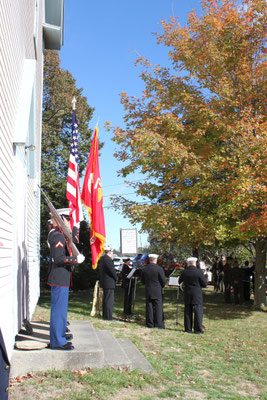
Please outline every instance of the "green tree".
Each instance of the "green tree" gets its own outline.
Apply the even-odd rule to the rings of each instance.
[[[266,303],[265,286],[267,235],[266,179],[267,175],[266,158],[267,147],[266,132],[264,77],[264,67],[266,14],[266,2],[262,0],[246,1],[240,4],[233,0],[202,0],[203,15],[198,17],[194,11],[189,14],[187,26],[182,28],[174,16],[169,22],[162,22],[164,33],[157,36],[158,43],[170,47],[169,57],[173,68],[154,67],[142,57],[136,61],[144,68],[141,77],[145,85],[142,98],[138,99],[122,93],[121,98],[126,114],[125,119],[126,129],[113,127],[114,141],[122,147],[115,156],[127,164],[120,172],[123,177],[139,169],[148,179],[134,184],[137,194],[147,198],[148,202],[143,205],[118,197],[114,201],[133,222],[142,222],[142,230],[151,231],[170,242],[174,240],[198,250],[200,245],[210,245],[231,239],[239,243],[251,243],[254,247],[256,258],[256,281],[255,306],[260,307]]]
[[[82,95],[83,89],[76,88],[76,82],[69,71],[65,70],[60,67],[60,59],[57,51],[46,51],[44,61],[43,107],[42,132],[42,158],[41,162],[42,166],[41,180],[43,188],[55,207],[58,208],[68,207],[68,202],[66,196],[66,189],[68,168],[72,129],[72,98],[76,97],[76,116],[78,124],[79,140],[79,157],[80,161],[79,170],[80,178],[86,167],[91,144],[92,131],[89,127],[89,123],[92,117],[94,109],[87,104],[87,99]],[[47,268],[47,263],[46,258],[49,253],[47,246],[47,222],[50,217],[48,207],[42,197],[41,204],[41,251],[43,263],[43,268]],[[89,239],[89,231],[87,231],[88,235],[87,241],[83,240],[79,246],[80,251],[86,255],[86,260],[87,268],[90,261],[88,252],[90,248]]]

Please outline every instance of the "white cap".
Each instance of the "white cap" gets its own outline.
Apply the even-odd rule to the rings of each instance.
[[[71,208],[61,208],[63,209],[58,209],[56,210],[57,212],[60,216],[65,216],[63,215],[69,216],[71,211]]]
[[[190,258],[186,258],[188,259],[186,260],[189,264],[194,265],[195,265],[198,259],[195,257],[188,257]]]
[[[152,259],[157,259],[158,257],[158,255],[156,254],[149,254],[148,257]]]
[[[113,249],[109,246],[105,246],[104,249],[104,251],[113,251]]]

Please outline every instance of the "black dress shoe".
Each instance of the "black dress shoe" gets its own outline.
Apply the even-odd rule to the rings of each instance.
[[[67,342],[66,344],[60,347],[57,347],[51,349],[60,350],[74,350],[74,347],[71,342]]]
[[[73,335],[71,334],[65,334],[65,337],[67,341],[72,340],[73,339]]]
[[[204,331],[202,330],[200,331],[194,331],[195,334],[204,334]]]

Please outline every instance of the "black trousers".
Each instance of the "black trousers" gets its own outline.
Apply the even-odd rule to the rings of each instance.
[[[222,294],[224,291],[224,284],[223,277],[220,273],[218,276],[218,289]]]
[[[106,320],[112,320],[112,316],[114,303],[114,289],[103,289],[103,307],[102,305],[103,319]]]
[[[202,304],[194,304],[196,305],[190,304],[185,304],[184,311],[184,327],[186,332],[190,332],[191,334],[193,327],[195,333],[198,333],[202,331],[203,310],[203,308]],[[193,313],[194,315],[194,321],[193,318]]]
[[[231,283],[226,282],[225,285],[225,291],[224,293],[225,303],[231,303]]]
[[[244,300],[243,291],[243,285],[239,284],[235,284],[233,285],[234,295],[234,300],[235,304],[242,304]]]
[[[133,314],[132,313],[132,303],[134,287],[134,281],[132,280],[130,280],[129,285],[127,285],[124,289],[124,314],[129,315]]]
[[[163,311],[163,307],[162,298],[158,298],[156,299],[146,299],[146,326],[150,328],[154,328],[154,327],[162,329],[164,328]]]
[[[250,281],[244,281],[243,284],[243,288],[244,300],[246,301],[250,301]]]

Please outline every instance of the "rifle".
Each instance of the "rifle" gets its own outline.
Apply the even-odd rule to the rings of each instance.
[[[77,248],[72,239],[72,234],[71,232],[65,224],[50,200],[49,199],[42,188],[38,185],[43,195],[50,210],[52,218],[55,220],[59,228],[64,236],[67,243],[67,245],[71,251],[72,255],[72,256],[77,257],[80,253]]]

